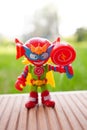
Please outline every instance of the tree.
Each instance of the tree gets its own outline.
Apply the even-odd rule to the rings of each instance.
[[[75,34],[76,35],[76,39],[78,42],[82,41],[86,41],[87,39],[87,29],[85,28],[81,28],[83,27],[79,28],[78,28]]]
[[[31,37],[36,37],[34,36],[42,37],[50,39],[53,39],[58,36],[59,32],[58,27],[59,23],[58,22],[59,18],[58,17],[57,11],[53,5],[49,5],[47,6],[42,9],[37,11],[34,15],[33,21],[32,23],[34,28],[33,31],[23,35],[23,39],[26,40],[27,40]]]

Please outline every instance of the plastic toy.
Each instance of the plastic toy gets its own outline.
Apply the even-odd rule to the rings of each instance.
[[[24,44],[17,39],[15,39],[17,53],[16,58],[18,59],[23,56],[26,58],[29,63],[29,64],[26,65],[22,74],[18,77],[16,82],[15,85],[16,89],[22,91],[24,87],[25,87],[27,82],[29,82],[31,83],[31,87],[30,91],[29,100],[25,105],[26,108],[31,108],[35,107],[38,103],[38,94],[37,89],[39,85],[41,88],[41,99],[42,103],[44,106],[53,107],[55,106],[55,102],[51,100],[50,94],[47,88],[47,85],[48,81],[46,77],[47,73],[48,72],[52,70],[53,71],[61,73],[66,73],[66,74],[68,78],[72,78],[73,76],[73,69],[71,65],[71,64],[75,59],[76,55],[75,50],[71,47],[72,46],[65,43],[61,43],[60,40],[59,36],[57,39],[57,40],[52,43],[46,39],[37,37],[29,40]],[[51,58],[51,60],[53,63],[54,64],[49,64],[48,61],[49,58]],[[27,79],[29,73],[32,75],[28,78]]]

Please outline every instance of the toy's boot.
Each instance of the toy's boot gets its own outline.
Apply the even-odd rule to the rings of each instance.
[[[31,108],[35,107],[38,103],[38,93],[36,92],[30,92],[29,100],[25,105],[25,107],[29,109],[30,108]]]
[[[55,102],[53,101],[51,101],[50,95],[48,90],[45,90],[45,91],[41,93],[42,101],[43,105],[50,107],[54,107],[55,106]]]

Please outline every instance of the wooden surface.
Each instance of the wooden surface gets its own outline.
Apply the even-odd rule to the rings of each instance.
[[[51,96],[54,101],[55,99],[56,104],[54,108],[51,108],[43,107],[40,101],[39,103],[39,105],[33,109],[27,110],[24,105],[27,100],[28,96],[28,94],[16,95],[0,95],[0,130],[87,130],[87,91],[80,91],[82,92],[77,92],[51,93]],[[40,100],[40,96],[39,98],[39,102]]]

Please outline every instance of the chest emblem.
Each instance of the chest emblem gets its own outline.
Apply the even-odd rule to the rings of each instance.
[[[44,68],[42,67],[38,67],[34,68],[34,71],[35,75],[40,76],[44,73]]]

